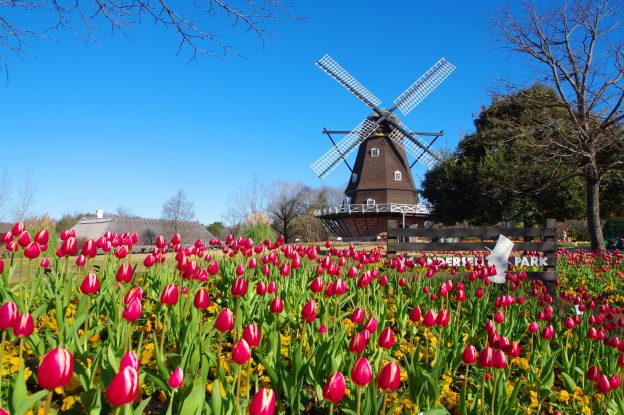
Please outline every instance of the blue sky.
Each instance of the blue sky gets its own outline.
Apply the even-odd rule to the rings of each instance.
[[[516,80],[524,76],[522,65],[494,42],[495,36],[487,22],[501,3],[493,0],[475,2],[357,1],[293,1],[292,12],[307,19],[303,22],[285,21],[270,25],[280,36],[263,48],[253,34],[218,23],[224,40],[236,46],[245,59],[229,56],[224,61],[207,57],[187,64],[188,50],[176,56],[178,40],[173,32],[156,28],[149,22],[128,33],[130,40],[118,34],[98,33],[97,43],[79,41],[66,32],[50,32],[51,40],[33,40],[29,47],[32,57],[6,56],[10,80],[0,83],[0,147],[3,153],[0,169],[9,171],[15,193],[24,175],[30,172],[36,185],[36,199],[30,213],[60,216],[65,212],[105,210],[112,211],[122,204],[143,217],[160,217],[162,202],[182,187],[194,203],[198,221],[205,223],[220,220],[229,200],[256,175],[267,184],[276,179],[303,182],[311,186],[329,185],[343,187],[350,173],[342,164],[323,182],[308,167],[330,147],[329,140],[321,134],[321,129],[351,129],[367,116],[370,110],[313,64],[327,52],[387,105],[442,56],[458,67],[442,85],[403,120],[407,126],[416,131],[445,131],[446,135],[435,144],[435,148],[454,148],[462,132],[471,131],[473,117],[489,100],[489,94],[501,78]],[[415,167],[416,180],[422,178],[423,169]]]

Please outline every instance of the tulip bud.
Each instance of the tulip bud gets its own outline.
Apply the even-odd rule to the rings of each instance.
[[[37,374],[37,383],[43,388],[51,391],[58,387],[63,387],[68,384],[72,377],[74,370],[74,360],[72,354],[66,349],[58,347],[45,354],[41,360]]]
[[[351,316],[351,321],[356,324],[360,324],[364,321],[365,315],[365,314],[362,308],[358,307],[357,307],[353,312]]]
[[[597,381],[596,387],[598,391],[599,392],[603,394],[607,394],[611,391],[611,387],[609,381],[609,380],[606,375],[600,375]]]
[[[360,357],[357,361],[353,367],[351,371],[351,378],[354,383],[359,386],[365,386],[369,384],[372,379],[372,368],[368,360],[364,357]]]
[[[502,350],[498,350],[494,352],[493,363],[494,367],[499,369],[503,369],[505,368],[507,364],[505,355],[503,351]]]
[[[340,402],[344,396],[346,388],[345,379],[341,372],[335,371],[330,377],[325,384],[323,388],[323,398],[328,401],[335,403]]]
[[[352,337],[349,344],[349,350],[353,353],[359,354],[363,353],[368,343],[369,336],[367,336],[368,332],[366,331],[359,333],[355,333]]]
[[[372,334],[373,333],[376,331],[378,324],[377,319],[374,317],[370,317],[364,325],[364,329],[370,333]]]
[[[611,390],[616,389],[618,389],[621,385],[621,380],[619,375],[618,374],[614,374],[609,380]]]
[[[239,277],[234,280],[231,290],[231,293],[233,297],[243,297],[246,295],[248,288],[248,284],[244,277]]]
[[[124,283],[128,283],[132,280],[133,274],[133,270],[130,264],[131,263],[123,263],[119,268],[116,274],[116,280],[119,282]]]
[[[100,281],[95,273],[88,273],[83,280],[80,286],[80,290],[83,294],[87,295],[91,295],[95,294],[99,291],[100,285]]]
[[[122,313],[122,317],[127,321],[132,322],[137,321],[140,316],[142,311],[142,307],[141,303],[139,299],[135,297],[130,300],[126,305]]]
[[[409,318],[411,321],[416,323],[420,321],[422,317],[422,312],[419,306],[416,306],[411,313],[410,312]]]
[[[592,381],[596,381],[598,380],[600,376],[600,372],[597,366],[593,365],[588,368],[588,369],[586,373],[586,376],[588,380]]]
[[[33,333],[34,329],[34,324],[32,316],[30,313],[26,313],[20,315],[15,319],[13,327],[13,332],[16,337],[29,337]]]
[[[259,295],[263,296],[266,294],[267,290],[267,284],[261,281],[256,284],[256,293]]]
[[[394,361],[392,361],[382,368],[378,376],[377,380],[377,384],[379,388],[385,391],[393,391],[399,388],[400,382],[400,370],[399,365]]]
[[[436,321],[436,317],[433,311],[432,309],[428,310],[423,321],[426,327],[432,327],[434,326]]]
[[[391,349],[393,346],[395,342],[394,335],[392,330],[389,326],[383,330],[382,331],[379,337],[378,342],[379,347],[386,349]]]
[[[254,396],[251,401],[249,405],[249,415],[272,415],[275,413],[276,403],[276,397],[275,392],[271,389],[261,388]]]
[[[270,306],[270,311],[275,314],[279,314],[283,312],[284,308],[284,304],[282,299],[280,297],[276,297],[272,302]]]
[[[106,390],[106,397],[111,404],[115,406],[122,406],[131,402],[134,400],[137,394],[139,386],[139,379],[138,372],[133,366],[123,366],[120,370],[113,378]]]
[[[205,288],[200,288],[196,293],[195,297],[194,298],[194,304],[195,308],[202,310],[202,309],[206,309],[208,308],[210,304],[210,300],[207,292]]]
[[[168,384],[171,388],[176,389],[182,386],[184,381],[184,375],[182,369],[179,367],[173,371],[168,380]]]
[[[257,347],[260,343],[261,335],[260,329],[258,325],[253,322],[244,328],[242,336],[247,342],[250,347],[253,348]]]
[[[135,352],[133,351],[129,351],[124,354],[120,362],[120,368],[122,368],[126,366],[128,366],[132,367],[138,371],[140,367],[140,362]]]
[[[314,301],[311,300],[306,303],[302,309],[301,314],[302,318],[308,323],[309,323],[313,322],[316,318],[317,314],[317,307]]]
[[[214,327],[222,333],[228,332],[233,329],[234,323],[234,316],[231,310],[224,308],[217,317],[215,322]]]
[[[480,352],[478,359],[478,363],[480,367],[485,368],[492,368],[494,365],[494,350],[490,347],[486,347],[485,349]]]
[[[29,259],[31,260],[37,258],[40,254],[40,249],[39,245],[35,242],[32,242],[28,244],[24,250],[24,256]]]
[[[462,360],[465,364],[470,365],[474,364],[476,362],[477,358],[477,351],[475,347],[471,345],[468,345],[465,349],[462,354]]]
[[[232,351],[232,360],[239,365],[246,363],[250,358],[251,354],[250,347],[245,339],[239,339],[236,343]]]
[[[12,301],[10,301],[5,303],[0,306],[0,330],[5,330],[11,327],[13,327],[18,316],[19,315],[17,305]]]
[[[177,304],[179,296],[179,291],[177,286],[173,283],[169,283],[163,290],[160,300],[162,305],[171,306]]]

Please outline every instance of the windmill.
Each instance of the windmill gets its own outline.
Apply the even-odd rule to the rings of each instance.
[[[408,114],[447,78],[456,67],[442,58],[394,100],[393,104],[388,110],[380,106],[382,102],[327,54],[315,64],[372,109],[372,113],[351,131],[323,131],[334,145],[310,166],[321,179],[326,177],[343,161],[352,173],[345,192],[345,199],[341,206],[317,210],[317,214],[332,231],[340,236],[371,236],[385,229],[387,220],[401,213],[404,226],[407,215],[425,217],[426,208],[419,204],[411,169],[417,161],[429,169],[438,161],[437,156],[429,150],[437,138],[443,135],[443,130],[437,133],[413,132],[404,125],[395,112],[398,108],[404,116]],[[358,151],[353,167],[345,160],[357,147]],[[421,136],[434,137],[430,143],[425,143]],[[337,143],[332,135],[346,135]],[[414,158],[412,164],[408,163],[407,153]]]

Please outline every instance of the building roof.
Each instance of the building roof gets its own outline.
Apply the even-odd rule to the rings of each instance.
[[[138,217],[129,217],[111,216],[102,218],[84,217],[75,225],[71,228],[76,232],[76,238],[80,240],[97,239],[104,235],[108,231],[114,233],[121,234],[126,232],[131,233],[136,232],[139,237],[139,245],[150,245],[155,243],[156,236],[161,235],[165,236],[165,240],[169,240],[174,233],[174,222],[160,219],[149,219]],[[200,238],[205,242],[214,237],[205,227],[198,222],[187,222],[178,224],[178,233],[180,233],[182,244],[191,244]]]

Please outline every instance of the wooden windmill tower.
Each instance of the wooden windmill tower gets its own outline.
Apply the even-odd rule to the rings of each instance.
[[[333,145],[324,155],[310,166],[320,178],[324,178],[343,161],[352,172],[348,183],[343,204],[318,210],[316,214],[337,236],[350,237],[371,237],[385,231],[389,219],[397,219],[405,226],[417,223],[423,223],[427,213],[425,206],[418,203],[417,192],[410,169],[417,161],[430,169],[438,159],[429,148],[443,132],[435,133],[412,132],[403,125],[395,113],[398,108],[404,115],[409,114],[414,108],[448,77],[455,67],[443,58],[439,61],[396,99],[390,109],[380,108],[381,101],[362,85],[329,56],[326,55],[315,64],[341,84],[373,110],[372,114],[351,131],[323,131],[330,139]],[[358,151],[353,167],[345,160],[357,147]],[[429,144],[425,144],[418,136],[429,136],[434,137]],[[345,134],[344,138],[336,143],[332,135]],[[414,158],[413,162],[409,165],[407,153]]]

